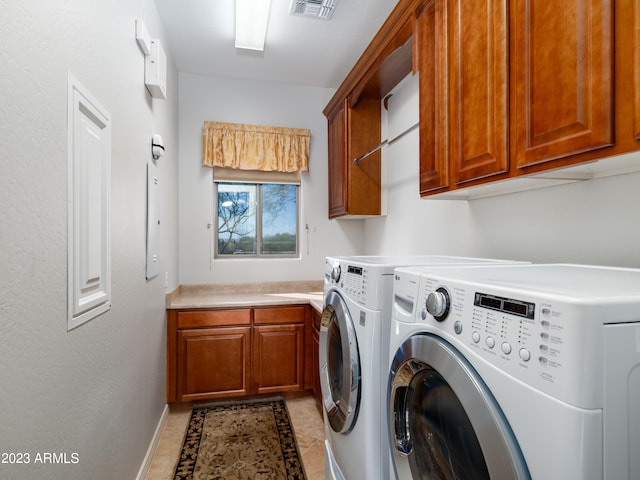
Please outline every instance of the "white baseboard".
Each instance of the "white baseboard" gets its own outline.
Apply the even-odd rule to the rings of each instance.
[[[165,407],[160,418],[144,459],[137,476],[135,480],[145,480],[145,479],[150,468],[153,457],[157,448],[167,420],[169,412],[168,404],[165,404]]]

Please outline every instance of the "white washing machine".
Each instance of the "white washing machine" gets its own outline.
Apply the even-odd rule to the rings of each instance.
[[[388,418],[393,470],[400,480],[431,478],[520,479],[549,480],[640,480],[640,270],[572,265],[507,265],[440,269],[400,268],[395,273],[390,346],[392,353],[388,383]]]
[[[407,256],[401,257],[362,256],[358,257],[327,257],[325,266],[324,303],[320,335],[320,374],[326,435],[326,477],[333,480],[367,480],[386,479],[389,471],[389,452],[385,408],[390,319],[394,268],[403,265],[421,265],[484,264],[502,262],[498,260],[443,256]]]

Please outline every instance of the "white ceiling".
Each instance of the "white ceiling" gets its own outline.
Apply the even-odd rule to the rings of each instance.
[[[289,15],[290,0],[272,0],[269,23],[264,53],[234,49],[235,0],[155,0],[159,12],[170,43],[164,47],[171,52],[179,72],[210,76],[238,78],[332,88],[339,86],[397,3],[397,0],[339,0],[331,21]]]

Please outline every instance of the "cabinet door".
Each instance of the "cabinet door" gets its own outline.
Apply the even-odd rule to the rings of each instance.
[[[295,324],[291,325],[267,325],[254,327],[253,356],[253,370],[254,392],[260,394],[296,390],[302,390],[303,386],[304,356],[304,324]]]
[[[220,397],[248,395],[250,387],[250,356],[249,352],[251,335],[251,327],[196,329],[178,331],[177,392],[178,401],[189,401],[207,398],[211,399]]]
[[[321,314],[314,310],[312,335],[313,341],[313,355],[312,359],[313,371],[313,388],[314,396],[319,407],[321,407],[321,402],[322,396],[320,383],[319,366],[319,334],[320,336],[319,328],[321,320]]]
[[[511,24],[512,52],[511,64],[512,98],[512,152],[520,168],[604,147],[613,144],[612,108],[613,104],[613,86],[612,82],[613,54],[612,2],[608,0],[567,0],[560,2],[544,0],[511,0]]]
[[[329,218],[333,218],[347,214],[347,181],[346,120],[346,99],[341,107],[331,114],[328,118],[328,170]]]
[[[419,74],[420,122],[419,132],[420,144],[420,193],[424,194],[449,186],[447,140],[448,136],[447,117],[447,97],[446,0],[435,0],[428,3],[421,11],[417,12],[414,30],[414,44],[415,60]]]
[[[618,5],[618,15],[623,14],[628,14],[630,18],[632,27],[631,28],[632,36],[631,40],[632,50],[632,58],[631,63],[633,70],[633,135],[636,140],[640,140],[640,5],[638,1],[634,1],[630,3],[624,2]],[[623,67],[616,65],[616,73],[619,74]]]
[[[508,40],[507,31],[508,19],[507,0],[448,0],[448,10],[449,94],[449,150],[453,181],[458,184],[508,171]],[[548,2],[555,7],[557,2]]]

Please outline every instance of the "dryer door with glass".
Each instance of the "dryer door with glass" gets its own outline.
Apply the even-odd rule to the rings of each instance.
[[[531,479],[522,454],[507,420],[483,381],[466,359],[450,344],[436,335],[421,333],[408,338],[396,352],[391,365],[389,380],[389,431],[393,463],[398,479]]]
[[[339,433],[347,433],[354,427],[357,416],[360,398],[360,363],[356,333],[349,310],[342,296],[336,290],[330,290],[325,297],[325,307],[322,314],[320,334],[320,376],[323,407],[332,430]]]

